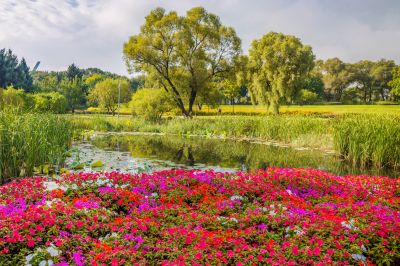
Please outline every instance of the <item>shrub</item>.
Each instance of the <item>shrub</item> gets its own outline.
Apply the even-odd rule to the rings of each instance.
[[[146,119],[154,121],[156,120],[160,120],[162,115],[167,112],[173,109],[173,105],[168,94],[164,90],[160,89],[155,89],[143,88],[138,90],[134,95],[133,93],[132,99],[130,103],[132,110],[133,115],[143,115]]]
[[[67,101],[65,97],[66,96],[64,96],[58,92],[51,92],[49,93],[38,93],[33,96],[34,102],[34,108],[36,111],[43,112],[61,113],[65,113],[67,109]]]
[[[9,88],[8,86],[6,90],[2,89],[2,95],[1,93],[2,100],[2,104],[3,108],[10,108],[8,107],[15,108],[24,109],[26,106],[26,95],[23,89],[16,89],[11,86]]]
[[[302,105],[305,104],[313,104],[313,103],[317,102],[318,98],[318,94],[314,92],[304,89],[302,89],[299,93],[298,103]]]

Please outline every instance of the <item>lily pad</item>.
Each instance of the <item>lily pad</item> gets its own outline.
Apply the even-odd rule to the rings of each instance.
[[[103,162],[101,160],[97,160],[99,161],[96,161],[93,163],[91,165],[92,168],[99,168],[103,166]]]
[[[75,170],[79,170],[84,169],[84,165],[85,166],[83,163],[79,163],[75,162],[71,164],[70,167]]]

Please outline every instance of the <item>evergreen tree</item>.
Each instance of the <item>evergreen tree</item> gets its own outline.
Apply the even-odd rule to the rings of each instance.
[[[73,63],[68,67],[67,72],[66,74],[69,81],[71,81],[77,78],[77,79],[81,80],[83,76],[83,73],[81,69],[80,69]]]
[[[24,58],[22,58],[22,59],[16,70],[17,74],[17,79],[15,82],[15,87],[19,88],[23,88],[25,91],[26,92],[32,92],[33,88],[32,83],[32,76],[31,78],[29,67],[28,67]]]

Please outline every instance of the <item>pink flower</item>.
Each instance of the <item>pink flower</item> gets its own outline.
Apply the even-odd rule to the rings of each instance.
[[[28,247],[32,248],[33,247],[35,246],[35,241],[33,239],[29,239],[27,242]]]
[[[298,251],[298,247],[297,246],[293,246],[292,249],[292,253],[296,256],[298,256],[299,252]]]

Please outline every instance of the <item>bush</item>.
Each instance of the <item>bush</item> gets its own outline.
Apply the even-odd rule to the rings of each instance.
[[[160,89],[154,89],[144,88],[138,90],[134,95],[133,93],[132,99],[130,103],[131,108],[134,115],[140,115],[144,116],[148,120],[155,121],[160,120],[162,115],[167,112],[173,109],[173,105],[168,95],[164,90]]]
[[[67,109],[67,101],[65,97],[66,96],[64,96],[58,92],[52,92],[48,93],[40,93],[36,94],[33,96],[34,102],[34,108],[36,111],[43,112],[61,113],[65,113]]]
[[[299,96],[298,103],[302,105],[303,104],[312,104],[316,102],[318,98],[318,94],[314,92],[304,89],[302,89]]]
[[[1,96],[1,107],[4,108],[10,108],[8,107],[14,108],[25,109],[27,106],[27,98],[25,93],[23,89],[16,89],[11,86],[6,88],[8,89],[1,89],[2,92],[0,96]]]

